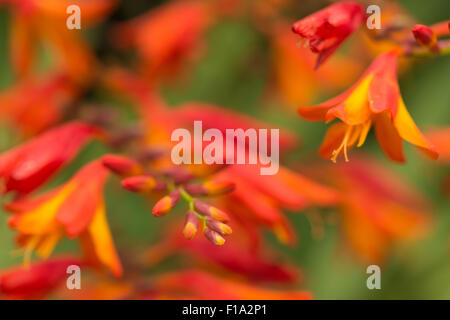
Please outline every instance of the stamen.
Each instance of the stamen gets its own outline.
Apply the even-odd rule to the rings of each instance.
[[[28,242],[24,250],[24,257],[23,264],[25,268],[29,268],[29,267],[31,263],[31,256],[33,251],[37,245],[40,239],[40,237],[38,236],[33,236]]]
[[[348,141],[351,135],[353,128],[353,126],[348,126],[346,130],[345,135],[340,146],[337,149],[332,152],[332,154],[331,161],[332,159],[333,163],[336,163],[337,158],[342,150],[343,148],[345,160],[347,162],[349,161],[347,153],[347,147]]]

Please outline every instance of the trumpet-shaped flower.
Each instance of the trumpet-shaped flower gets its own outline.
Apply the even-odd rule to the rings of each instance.
[[[44,258],[49,256],[60,239],[65,235],[70,238],[79,237],[86,256],[87,262],[97,264],[101,263],[110,269],[114,275],[120,276],[122,272],[121,264],[117,255],[106,217],[105,206],[102,192],[108,173],[99,159],[89,163],[82,168],[67,182],[56,189],[33,198],[22,198],[8,204],[4,207],[13,214],[9,220],[9,226],[19,233],[18,244],[25,250],[25,258],[28,259],[32,251],[36,251],[38,255]]]
[[[341,121],[332,125],[328,130],[319,152],[325,158],[330,158],[334,162],[342,154],[348,162],[347,151],[355,145],[361,146],[365,141],[372,124],[375,128],[375,133],[378,141],[385,154],[391,159],[398,162],[404,162],[405,158],[403,152],[402,139],[414,144],[428,156],[434,159],[438,158],[438,152],[419,130],[408,112],[402,99],[396,77],[397,57],[395,51],[379,55],[355,85],[342,94],[317,106],[309,107],[302,107],[298,109],[300,115],[306,119],[313,121],[323,121],[330,122],[337,118]]]

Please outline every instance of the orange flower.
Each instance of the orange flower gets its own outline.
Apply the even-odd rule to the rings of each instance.
[[[20,146],[0,154],[0,179],[3,180],[3,193],[13,191],[23,195],[31,192],[43,184],[57,172],[62,167],[74,158],[83,144],[90,138],[100,135],[99,129],[87,124],[75,121],[67,124],[62,125],[43,134]]]
[[[389,52],[378,57],[367,70],[356,84],[344,93],[315,107],[299,107],[299,114],[306,119],[313,121],[324,121],[329,122],[337,118],[341,121],[332,125],[328,130],[319,152],[324,158],[331,158],[334,163],[340,155],[344,155],[348,162],[347,152],[353,145],[362,146],[373,123],[378,142],[387,156],[394,161],[405,162],[402,145],[402,139],[414,144],[427,155],[435,160],[439,154],[419,130],[405,107],[396,78],[397,56],[395,52]]]
[[[67,267],[71,265],[81,265],[81,263],[78,259],[65,257],[58,257],[47,261],[35,263],[28,268],[24,267],[15,267],[11,269],[0,272],[0,297],[3,296],[9,299],[42,299],[51,291],[67,278]]]
[[[254,285],[248,282],[218,277],[203,271],[185,270],[159,275],[154,282],[155,298],[166,298],[177,299],[181,298],[198,299],[227,300],[307,300],[312,299],[312,295],[309,291],[279,290],[271,289]]]
[[[117,28],[113,39],[119,47],[135,47],[143,63],[147,75],[152,78],[172,73],[177,70],[181,62],[192,56],[193,51],[199,47],[200,40],[202,35],[211,22],[211,9],[208,3],[200,1],[172,1],[128,22],[123,24]]]
[[[70,238],[80,237],[82,245],[89,263],[100,263],[108,267],[114,275],[118,276],[122,275],[122,268],[111,236],[106,217],[105,206],[102,193],[104,185],[108,172],[103,166],[101,160],[95,160],[86,165],[75,174],[68,182],[53,190],[33,198],[22,198],[5,205],[6,210],[14,213],[9,220],[9,226],[19,232],[18,244],[25,250],[25,259],[29,259],[31,253],[34,249],[40,257],[45,258],[49,256],[60,239],[65,235]]]
[[[368,159],[356,160],[350,164],[334,166],[331,168],[335,182],[342,192],[341,219],[342,227],[351,247],[364,262],[371,263],[382,263],[394,245],[419,238],[425,234],[429,226],[430,220],[427,209],[427,204],[423,197],[414,190],[404,181],[378,164]]]
[[[11,54],[14,71],[21,77],[28,76],[32,71],[35,58],[35,49],[40,42],[48,46],[53,52],[58,60],[58,69],[67,74],[78,83],[86,83],[92,76],[93,67],[96,63],[95,58],[76,30],[70,30],[65,26],[68,15],[66,11],[68,6],[77,5],[81,8],[83,26],[98,21],[111,11],[116,2],[111,0],[22,0],[20,1],[8,1],[12,8],[11,47]]]

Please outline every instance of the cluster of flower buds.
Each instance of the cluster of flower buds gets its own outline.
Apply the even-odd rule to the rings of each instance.
[[[148,161],[135,160],[128,157],[115,155],[108,155],[103,157],[103,165],[111,171],[122,178],[121,185],[127,190],[135,193],[144,194],[154,192],[158,193],[161,192],[167,193],[157,201],[152,210],[152,214],[157,217],[165,216],[183,199],[188,205],[189,209],[186,214],[185,225],[184,223],[183,234],[186,239],[192,239],[201,229],[208,240],[217,245],[223,245],[225,242],[225,236],[232,234],[232,229],[228,224],[229,218],[227,214],[217,208],[197,199],[197,197],[209,197],[227,194],[234,190],[234,182],[208,180],[197,183],[191,183],[197,177],[180,167],[173,168],[169,170],[157,170],[153,168],[147,172],[143,163]]]

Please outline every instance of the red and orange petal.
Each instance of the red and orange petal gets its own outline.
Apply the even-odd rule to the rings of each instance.
[[[445,162],[450,163],[450,127],[445,127],[441,128],[436,128],[432,130],[427,133],[427,138],[435,145],[437,150],[438,150],[440,158],[439,157],[440,160]]]
[[[226,279],[203,272],[187,270],[162,275],[155,279],[155,289],[163,295],[171,295],[175,297],[182,298],[177,295],[181,292],[185,292],[188,287],[187,297],[192,295],[200,299],[214,299],[226,300],[230,299],[243,300],[253,299],[258,300],[299,300],[312,299],[312,293],[305,291],[276,290],[267,288],[260,286],[256,286],[244,281]]]
[[[71,238],[76,237],[82,237],[84,246],[89,245],[96,259],[111,270],[114,275],[120,276],[122,271],[119,259],[117,255],[107,221],[102,193],[104,185],[108,172],[103,166],[101,160],[95,160],[83,167],[66,183],[56,190],[28,201],[24,198],[5,207],[15,211],[9,221],[10,226],[24,236],[22,243],[26,251],[36,249],[37,253],[44,257],[49,255],[56,244],[64,234]]]
[[[72,122],[51,130],[39,136],[24,144],[6,152],[0,155],[0,179],[4,180],[4,193],[12,191],[22,194],[27,194],[34,190],[44,183],[58,171],[63,166],[73,159],[85,142],[89,139],[99,134],[100,131],[94,127],[81,122]]]
[[[0,95],[0,103],[2,107],[0,111],[0,119],[15,126],[21,134],[27,137],[36,135],[55,124],[60,120],[64,106],[68,104],[73,98],[77,91],[66,76],[60,73],[56,73],[44,77],[34,78],[34,77],[25,79],[7,90],[3,91]]]

